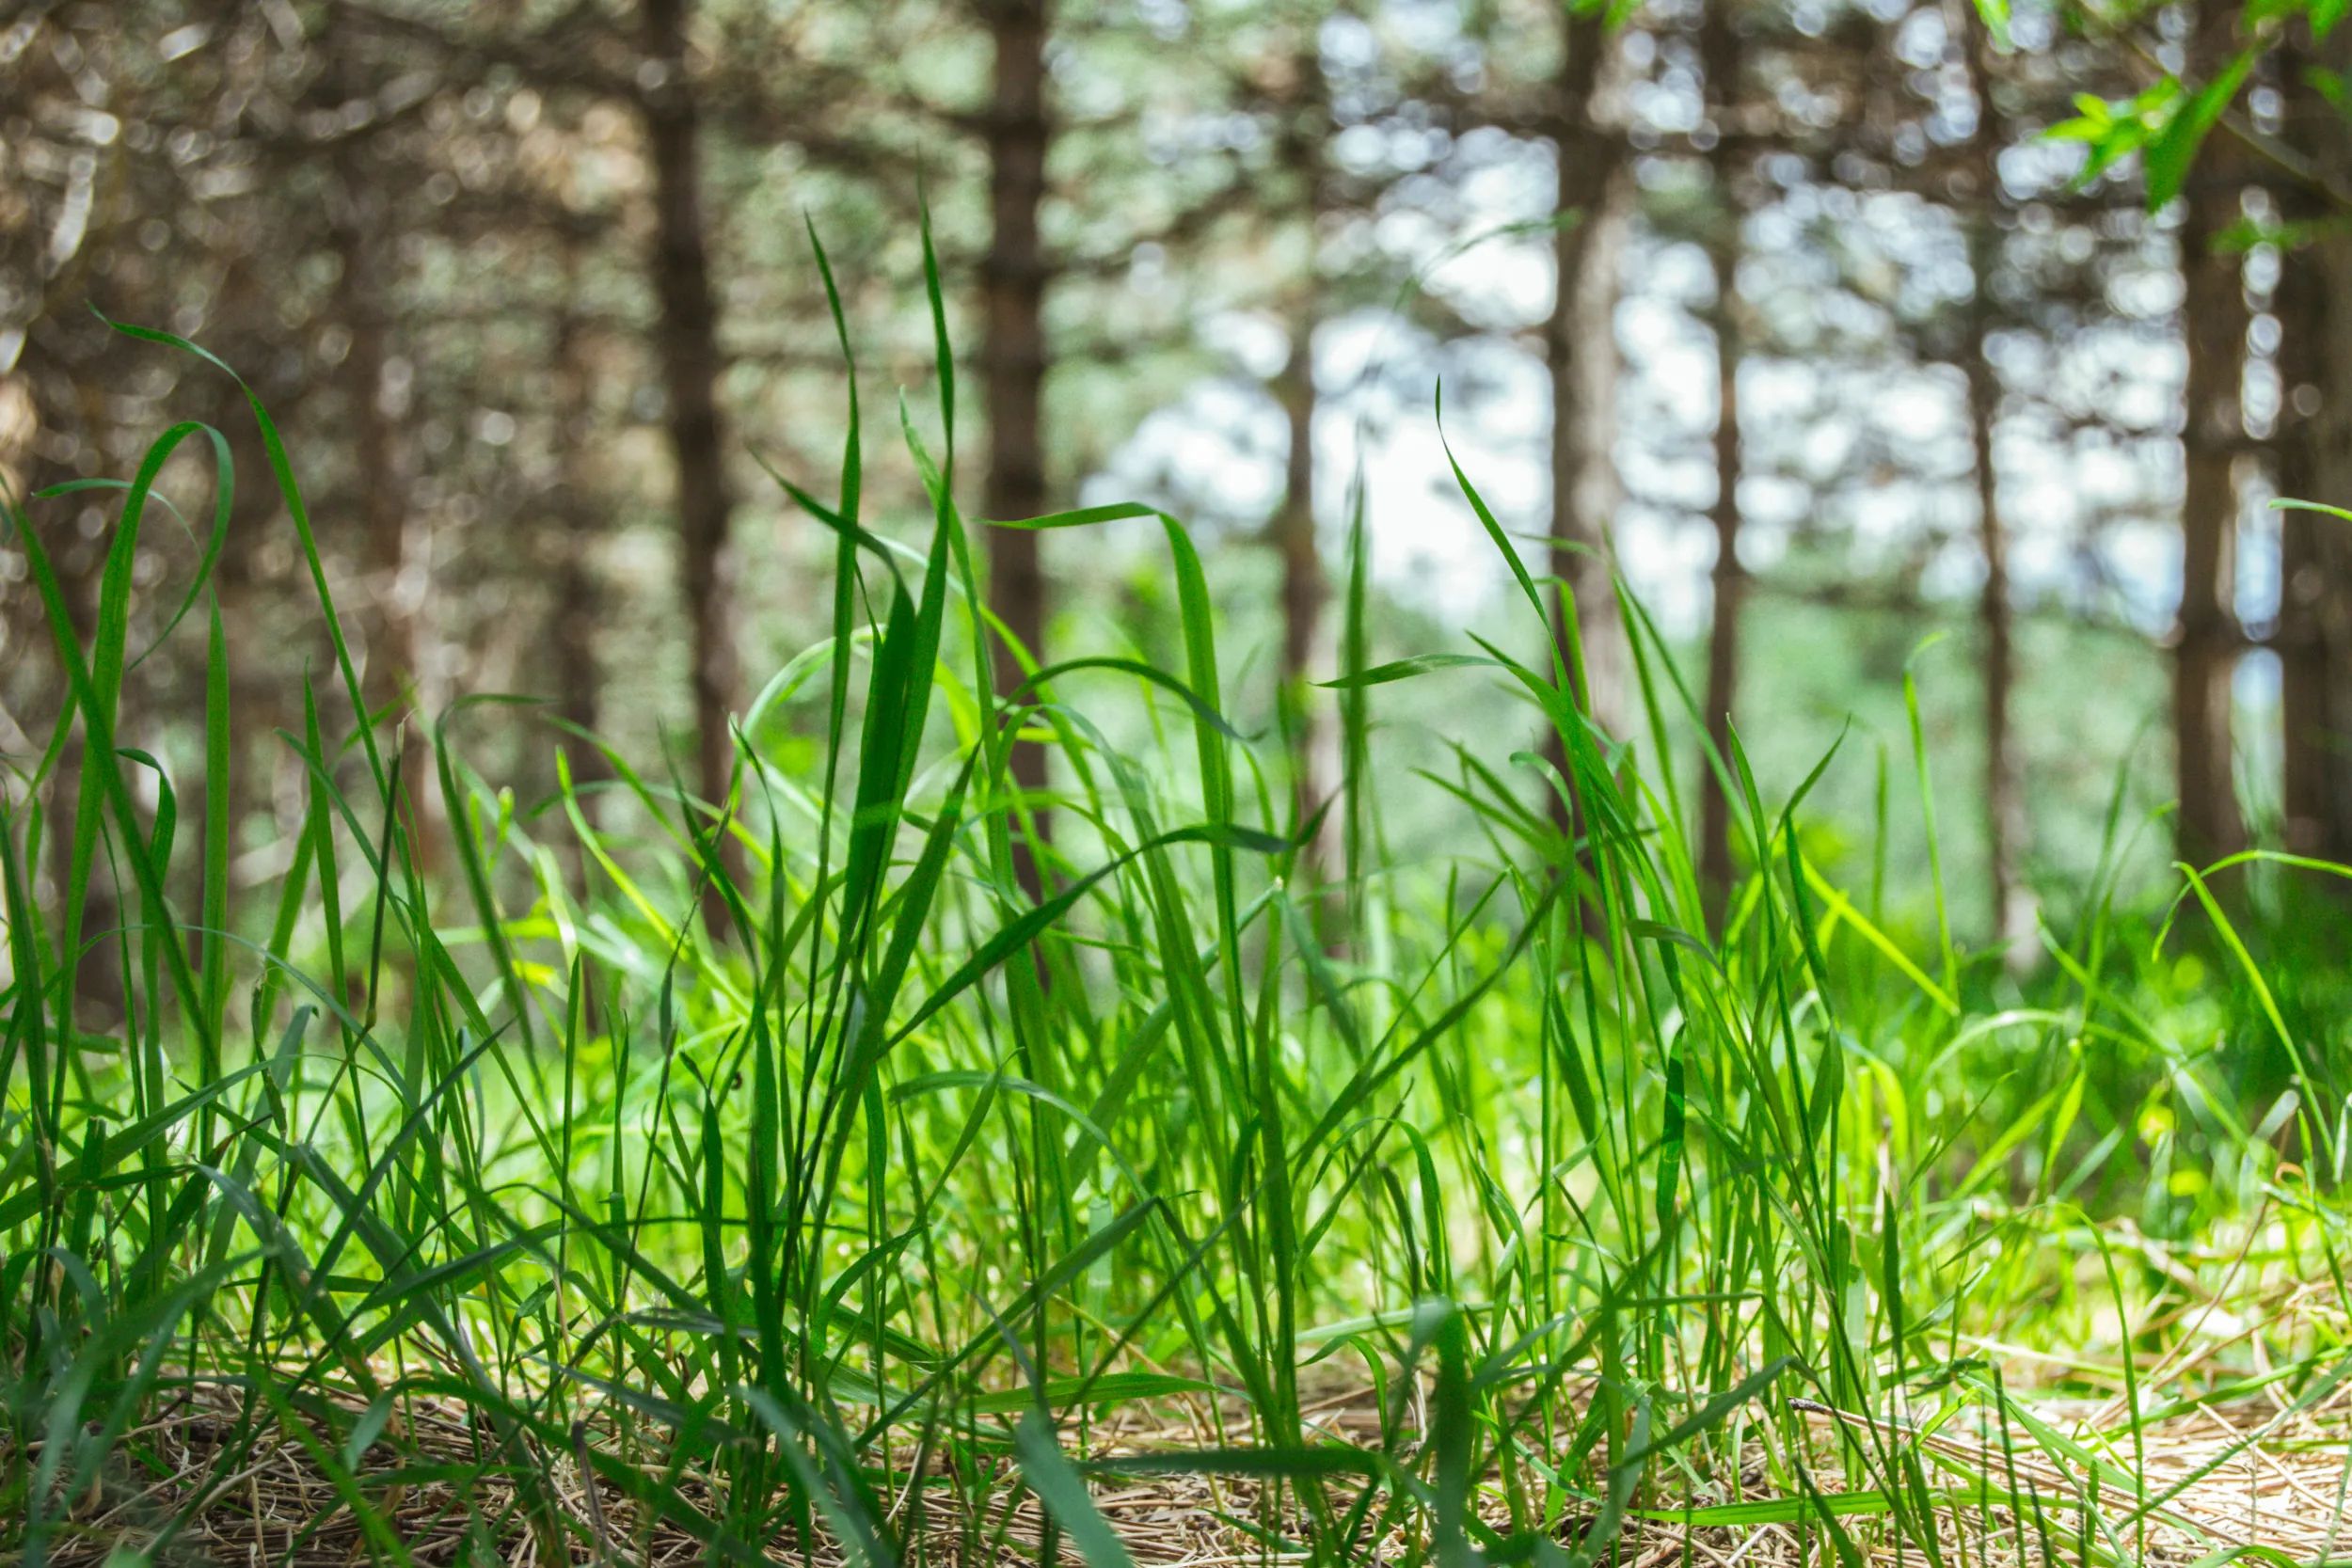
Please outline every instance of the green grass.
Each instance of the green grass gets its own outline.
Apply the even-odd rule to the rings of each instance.
[[[1184,526],[1136,506],[996,525],[1152,531],[1183,612],[1180,662],[1078,657],[994,691],[960,486],[944,320],[937,405],[899,417],[929,517],[869,517],[857,405],[830,497],[787,485],[837,546],[830,635],[778,673],[740,721],[734,797],[714,803],[607,752],[597,790],[516,802],[428,730],[453,855],[438,879],[420,871],[393,713],[370,722],[343,638],[284,744],[306,778],[308,813],[275,887],[230,889],[229,637],[210,578],[235,477],[216,433],[176,426],[125,490],[95,626],[57,640],[72,692],[48,754],[6,782],[7,976],[0,1083],[0,1546],[28,1561],[184,1559],[264,1449],[291,1443],[336,1515],[336,1557],[408,1563],[428,1530],[455,1531],[475,1559],[532,1538],[543,1560],[641,1561],[656,1531],[733,1562],[825,1542],[855,1561],[983,1560],[1007,1547],[1108,1567],[1129,1551],[1092,1497],[1150,1474],[1223,1512],[1238,1551],[1323,1561],[1594,1563],[1649,1525],[1788,1525],[1826,1561],[1894,1548],[1943,1568],[1936,1515],[2000,1510],[2042,1559],[2137,1560],[2169,1499],[2150,1475],[2150,1435],[2186,1402],[2265,1388],[2289,1412],[2325,1405],[2347,1377],[2342,1150],[2352,1046],[2313,929],[2341,925],[2336,869],[2268,859],[2176,878],[2170,909],[2118,908],[2115,890],[2161,832],[2111,815],[2100,866],[2024,989],[1941,919],[1919,944],[1806,857],[1803,785],[1769,799],[1740,750],[1705,762],[1735,800],[1748,878],[1710,931],[1667,738],[1703,731],[1670,651],[1630,599],[1641,725],[1609,736],[1584,717],[1579,649],[1549,644],[1545,595],[1462,476],[1519,590],[1488,638],[1374,667],[1360,530],[1341,571],[1343,663],[1329,684],[1348,782],[1318,820],[1293,820],[1279,742],[1229,722],[1215,607]],[[119,741],[138,536],[167,456],[184,442],[218,464],[211,548],[169,635],[205,638],[203,820],[177,824],[173,782]],[[1528,700],[1525,741],[1464,735],[1448,775],[1382,775],[1381,689],[1405,680],[1505,683]],[[1446,862],[1392,862],[1383,818],[1410,784],[1448,797],[1470,825]],[[292,464],[257,402],[274,473],[330,631],[340,625]],[[1054,750],[1053,837],[1009,782],[1014,745]],[[1925,746],[1875,831],[1933,834]],[[9,517],[54,626],[66,626],[37,504]],[[76,995],[85,950],[119,973],[125,1020]],[[1929,1427],[1996,1435],[1999,1463],[1951,1459]],[[217,1419],[204,1449],[166,1440],[199,1391]],[[2120,1400],[2095,1432],[2052,1413],[2067,1392]],[[325,1514],[276,1541],[278,1561],[324,1551]],[[1538,777],[1536,726],[1559,733],[1569,776]],[[1362,1417],[1343,1442],[1324,1418],[1335,1392]],[[1572,800],[1582,841],[1553,828],[1549,789]],[[2208,1351],[2204,1307],[2249,1329]],[[34,897],[63,832],[71,878]],[[1022,893],[1022,855],[1046,867],[1042,899]],[[1025,1494],[1044,1537],[1009,1534]],[[1181,1414],[1193,1436],[1138,1442]],[[549,730],[569,760],[599,742]]]

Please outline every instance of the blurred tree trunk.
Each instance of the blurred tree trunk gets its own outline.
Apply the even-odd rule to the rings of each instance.
[[[1324,728],[1312,694],[1312,664],[1326,595],[1316,533],[1313,431],[1318,401],[1312,353],[1317,312],[1306,302],[1293,314],[1291,352],[1277,389],[1290,428],[1285,497],[1273,520],[1273,534],[1280,562],[1281,639],[1279,675],[1284,731],[1290,750],[1293,810],[1302,827],[1322,801]],[[1298,863],[1310,877],[1321,857],[1315,841],[1301,846]]]
[[[2173,716],[2179,807],[2175,834],[2179,857],[2200,866],[2244,847],[2245,837],[2233,780],[2232,679],[2242,637],[2234,616],[2233,561],[2239,509],[2233,468],[2245,437],[2240,400],[2249,317],[2238,254],[2217,244],[2241,214],[2241,198],[2248,172],[2243,150],[2234,137],[2212,137],[2187,176],[2179,240],[2184,288],[2182,315],[2187,359],[2184,428],[2183,571],[2173,654]],[[2206,0],[2197,9],[2192,68],[2201,80],[2225,66],[2232,49],[2234,8]]]
[[[1283,729],[1290,751],[1293,811],[1301,827],[1322,803],[1326,731],[1312,693],[1312,666],[1327,594],[1318,545],[1313,429],[1318,404],[1313,340],[1320,317],[1319,226],[1327,197],[1325,156],[1329,117],[1317,32],[1310,27],[1295,57],[1296,101],[1282,143],[1283,162],[1297,183],[1305,248],[1290,324],[1291,350],[1277,388],[1289,430],[1285,494],[1270,529],[1280,562],[1281,640],[1279,678]],[[1318,840],[1310,840],[1298,852],[1301,878],[1312,880],[1322,862]]]
[[[424,732],[431,716],[412,709],[421,664],[421,625],[429,568],[421,557],[425,543],[414,524],[399,451],[398,401],[404,396],[389,381],[390,311],[383,262],[389,248],[382,174],[365,160],[363,145],[346,138],[334,152],[335,192],[330,231],[339,265],[335,309],[349,342],[341,369],[355,499],[363,536],[361,554],[370,586],[360,622],[366,651],[362,696],[372,720],[395,725],[386,763],[397,762],[400,787],[419,864],[428,870],[438,863],[438,790]],[[270,483],[266,468],[256,478]]]
[[[590,733],[597,728],[600,690],[596,631],[601,620],[601,587],[595,569],[596,518],[588,489],[575,474],[590,432],[586,371],[577,341],[580,326],[568,309],[559,316],[551,356],[560,438],[571,457],[563,464],[548,508],[554,532],[548,554],[551,574],[548,647],[556,667],[555,712],[567,722]],[[603,754],[591,746],[576,746],[570,771],[576,784],[605,777]]]
[[[2286,847],[2295,851],[2352,864],[2352,532],[2339,518],[2300,511],[2281,513],[2281,598],[2276,641],[2281,668]],[[2278,187],[2282,218],[2314,226],[2307,241],[2285,250],[2277,295],[2282,406],[2275,439],[2278,486],[2284,497],[2352,506],[2352,236],[2328,221],[2339,210],[2328,194],[2284,179]],[[2310,79],[2312,69],[2340,73],[2352,67],[2352,29],[2340,28],[2322,45],[2301,39],[2280,62],[2288,98],[2280,133],[2293,150],[2339,192],[2352,187],[2352,141],[2340,112]]]
[[[1998,164],[2002,142],[1993,87],[1987,30],[1954,8],[1949,12],[1958,26],[1978,116],[1968,145],[1972,189],[1965,222],[1972,279],[1964,322],[1963,361],[1980,553],[1985,570],[1977,614],[1982,647],[1983,804],[1989,902],[1995,940],[2013,964],[2028,958],[2035,916],[2031,895],[2020,880],[2019,863],[2029,830],[2011,723],[2015,661],[2005,522],[2000,510],[1996,438],[2003,388],[1990,350],[1995,306],[1994,291],[2002,246],[1997,216],[2003,198]]]
[[[581,472],[594,451],[594,380],[578,306],[580,273],[578,245],[565,241],[564,299],[555,315],[548,354],[557,461],[551,492],[546,499],[547,539],[541,553],[550,576],[547,646],[552,663],[554,711],[564,721],[591,734],[598,728],[601,677],[597,634],[606,607],[595,559],[598,522],[597,490]],[[600,750],[567,736],[560,743],[576,791],[608,778],[610,769]],[[584,894],[589,884],[590,856],[576,835],[566,834],[577,888]],[[580,796],[580,809],[595,820],[595,796]]]
[[[133,215],[124,195],[130,172],[126,153],[118,146],[98,161],[85,186],[88,225],[68,257],[51,256],[38,309],[24,343],[37,420],[69,436],[70,455],[36,451],[32,489],[72,479],[107,475],[120,454],[109,446],[110,405],[118,390],[107,352],[115,343],[113,332],[87,317],[82,307],[114,286],[101,261]],[[145,918],[144,906],[126,859],[129,834],[153,835],[153,819],[135,829],[112,818],[99,777],[89,767],[87,714],[80,715],[58,764],[50,829],[68,844],[87,814],[95,832],[95,859],[82,868],[85,900],[72,955],[76,1000],[86,1007],[75,1025],[131,1026],[126,945],[137,945],[125,927]],[[119,503],[104,495],[77,495],[49,503],[57,525],[47,538],[72,625],[64,634],[78,641],[86,660],[92,651]],[[115,699],[114,737],[118,749],[138,744],[124,727],[136,722],[126,667]],[[140,95],[109,82],[101,93],[107,110],[136,117]],[[197,834],[191,823],[181,832],[183,845]],[[65,701],[65,671],[59,668],[59,702]],[[58,859],[73,875],[70,851]],[[74,810],[63,809],[71,788]],[[137,777],[126,765],[126,783]]]
[[[241,390],[225,376],[204,381],[208,420],[224,435],[231,452],[233,489],[230,515],[215,578],[227,634],[228,669],[233,726],[229,815],[232,849],[242,826],[260,814],[276,821],[277,782],[290,753],[278,732],[300,733],[300,721],[285,673],[285,648],[264,635],[269,609],[279,596],[262,571],[265,545],[278,517],[279,498],[259,425]],[[224,259],[215,298],[215,326],[207,341],[239,372],[266,407],[282,414],[295,406],[295,388],[283,372],[288,357],[269,352],[268,304],[249,249],[241,244]]]
[[[106,849],[103,835],[119,832],[119,825],[105,822],[105,809],[84,785],[87,767],[87,730],[79,714],[55,766],[45,833],[52,882],[61,901],[72,884],[74,839],[80,816],[86,810],[99,819],[102,838],[87,879],[79,927],[64,933],[73,950],[58,954],[60,966],[73,974],[70,1017],[78,1028],[107,1028],[120,1022],[124,1006],[119,905],[116,869],[123,861]],[[86,552],[63,549],[53,554],[53,566],[73,626],[69,635],[80,641],[86,660],[97,617],[101,570]],[[77,496],[53,508],[70,519],[96,502]],[[61,701],[70,686],[60,659],[58,689]],[[39,476],[32,489],[59,482],[61,475]]]
[[[233,739],[229,816],[233,834],[256,815],[268,818],[273,831],[294,831],[294,820],[281,820],[278,814],[280,770],[294,764],[279,731],[300,735],[299,711],[276,656],[280,649],[263,634],[271,608],[282,599],[282,588],[266,580],[260,570],[266,536],[276,519],[275,488],[259,432],[249,412],[235,409],[218,427],[229,435],[235,465],[236,493],[226,543],[215,574],[227,636]],[[242,431],[233,415],[244,412]]]
[[[32,499],[44,487],[106,473],[109,385],[103,357],[110,334],[82,309],[123,212],[117,200],[127,165],[119,145],[107,157],[86,161],[68,182],[84,202],[85,225],[63,244],[53,230],[36,269],[10,271],[8,322],[24,333],[8,356],[29,401],[31,447],[23,464],[24,493],[14,497],[46,546],[69,625],[56,627],[38,596],[31,607],[37,644],[56,668],[52,706],[40,718],[58,724],[68,718],[70,681],[60,641],[77,642],[86,660],[91,650],[115,508],[103,496],[80,493],[39,502]],[[74,713],[52,771],[44,833],[54,892],[63,906],[76,879],[84,885],[79,925],[59,930],[56,960],[73,979],[60,1010],[66,1030],[112,1026],[128,1019],[122,952],[124,913],[118,888],[133,885],[105,842],[121,825],[108,823],[98,779],[87,767],[87,714]],[[31,230],[26,193],[14,178],[0,188],[0,234]],[[77,867],[73,841],[84,819],[97,828],[92,858]],[[136,103],[106,83],[103,95],[109,111],[134,112]],[[11,125],[8,176],[24,171],[13,142],[25,121]],[[73,57],[70,40],[52,57],[61,64]],[[87,76],[74,83],[76,96],[87,96]]]
[[[991,518],[1020,520],[1046,511],[1041,404],[1048,362],[1042,309],[1049,276],[1040,227],[1050,131],[1046,106],[1047,0],[983,0],[993,47],[993,99],[987,119],[986,148],[991,170],[992,235],[983,271],[984,320],[983,377],[990,440],[984,507]],[[1036,531],[1001,529],[990,532],[988,603],[1010,638],[1041,662],[1048,594]],[[1042,746],[1022,745],[1012,749],[1011,770],[1016,786],[1039,807],[1034,817],[1041,839],[1048,834],[1049,819],[1041,808],[1049,760]],[[1018,657],[1002,645],[994,657],[998,689],[1008,692],[1024,679]],[[1025,889],[1034,900],[1042,892],[1040,870],[1025,846],[1016,846],[1016,866]]]
[[[679,583],[691,628],[690,676],[697,745],[697,790],[711,807],[724,810],[730,794],[734,756],[728,725],[737,682],[728,541],[733,500],[725,462],[725,433],[717,393],[723,366],[703,212],[699,123],[688,69],[688,0],[643,0],[644,48],[649,78],[639,99],[653,169],[656,227],[652,272],[658,309],[657,335],[673,457],[680,542]],[[733,835],[721,835],[720,852],[730,875],[740,883],[745,871]],[[723,927],[725,902],[714,887],[705,894],[705,919],[714,931]]]
[[[2341,519],[2306,511],[2280,513],[2280,602],[2275,644],[2280,663],[2283,747],[2284,847],[2294,852],[2352,864],[2352,540]],[[2283,329],[2279,366],[2289,395],[2280,423],[2277,470],[2278,488],[2284,497],[2344,504],[2329,498],[2352,496],[2352,377],[2328,359],[2352,347],[2352,330],[2341,319],[2352,295],[2352,271],[2345,240],[2319,242],[2340,254],[2329,258],[2308,246],[2286,257],[2277,298]]]
[[[103,797],[87,776],[87,733],[85,717],[77,712],[53,771],[44,836],[53,887],[61,906],[75,877],[73,843],[84,812],[98,820],[101,836],[85,877],[79,927],[61,929],[57,963],[73,976],[65,1017],[76,1029],[111,1029],[125,1018],[121,914],[117,871],[122,857],[106,849],[106,835],[119,833],[119,824],[108,822]],[[71,626],[51,629],[45,650],[57,665],[56,698],[61,712],[71,686],[56,638],[74,640],[87,661],[97,620],[104,559],[112,530],[86,532],[83,519],[107,511],[100,496],[80,494],[28,504],[34,508]],[[70,385],[61,377],[44,388],[42,376],[32,378],[38,429],[75,438],[75,462],[55,462],[37,442],[25,484],[25,497],[55,484],[87,477],[104,460],[97,444],[99,382],[77,374]]]
[[[1590,716],[1604,730],[1614,729],[1625,673],[1625,653],[1608,552],[1609,525],[1617,492],[1613,455],[1617,355],[1613,325],[1626,218],[1625,159],[1622,145],[1601,117],[1597,102],[1608,89],[1615,37],[1598,8],[1565,17],[1563,59],[1551,92],[1557,169],[1554,305],[1544,336],[1553,403],[1550,459],[1552,507],[1549,569],[1559,587],[1554,636],[1565,636],[1571,602],[1582,646]],[[1565,747],[1556,733],[1547,736],[1546,753],[1565,779],[1568,769]],[[1565,801],[1551,801],[1555,823],[1571,832]]]
[[[1741,49],[1735,7],[1725,0],[1705,11],[1699,42],[1713,137],[1708,154],[1715,202],[1708,248],[1715,287],[1713,321],[1719,401],[1713,445],[1718,490],[1711,515],[1718,554],[1711,574],[1712,597],[1706,678],[1705,725],[1717,755],[1730,755],[1730,716],[1740,678],[1739,637],[1745,585],[1737,548],[1740,519],[1738,493],[1741,465],[1738,376],[1741,355],[1738,290],[1743,209],[1736,190],[1735,135]],[[1719,929],[1734,880],[1730,829],[1733,803],[1702,758],[1700,880],[1710,924]]]

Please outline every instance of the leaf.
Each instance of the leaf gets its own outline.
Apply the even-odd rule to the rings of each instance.
[[[2010,7],[2007,0],[1976,0],[1976,8],[1980,19],[1997,44],[2005,48],[2010,44]]]
[[[1142,1371],[1106,1373],[1089,1378],[1066,1375],[1047,1379],[1037,1388],[1021,1387],[985,1392],[963,1399],[958,1408],[974,1414],[1007,1414],[1032,1408],[1040,1397],[1058,1410],[1075,1403],[1095,1409],[1133,1401],[1171,1398],[1181,1395],[1220,1392],[1215,1384],[1173,1374]]]
[[[1342,1446],[1300,1448],[1233,1448],[1170,1451],[1112,1456],[1093,1463],[1091,1469],[1115,1474],[1210,1474],[1233,1477],[1291,1480],[1320,1479],[1347,1474],[1374,1474],[1381,1467],[1383,1456]]]
[[[2290,510],[2314,512],[2352,523],[2352,510],[2317,502],[2286,498],[2279,498],[2271,500],[2268,504],[2270,510]]]
[[[2085,93],[2074,98],[2078,118],[2058,123],[2043,133],[2046,139],[2081,142],[2090,147],[2090,155],[2069,185],[2079,191],[2119,161],[2144,147],[2168,122],[2184,89],[2177,78],[2167,75],[2131,99],[2108,103]]]
[[[386,1429],[393,1410],[393,1396],[388,1391],[377,1394],[357,1418],[343,1446],[342,1458],[346,1466],[356,1471],[366,1454]]]
[[[2176,106],[2162,127],[2148,143],[2145,158],[2148,205],[2152,211],[2161,209],[2181,194],[2199,148],[2240,90],[2255,60],[2255,50],[2243,50],[2223,72]]]
[[[1397,660],[1316,685],[1323,689],[1346,690],[1371,687],[1405,680],[1438,670],[1477,666],[1497,667],[1498,661],[1486,656],[1447,653],[1430,653]]]
[[[1630,934],[1685,949],[1720,973],[1723,966],[1713,950],[1698,938],[1679,927],[1661,922],[1638,917],[1628,920],[1627,928]]]
[[[1082,1479],[1060,1451],[1054,1430],[1042,1413],[1032,1408],[1020,1423],[1015,1435],[1016,1456],[1022,1474],[1041,1502],[1068,1532],[1090,1568],[1134,1568],[1134,1560],[1119,1537],[1092,1502]]]
[[[1633,1449],[1618,1461],[1619,1469],[1638,1468],[1655,1454],[1669,1451],[1715,1426],[1738,1407],[1758,1397],[1795,1364],[1795,1357],[1784,1354],[1730,1388],[1715,1394],[1700,1409],[1651,1442]]]
[[[1155,508],[1134,502],[1117,502],[1063,511],[1026,519],[987,519],[983,526],[1025,530],[1042,530],[1087,526],[1101,523],[1161,515]]]
[[[1182,680],[1136,659],[1095,655],[1065,660],[1038,670],[1004,695],[1009,699],[1022,697],[1062,674],[1089,670],[1105,670],[1128,674],[1168,690],[1185,704],[1197,718],[1231,740],[1241,742],[1245,737],[1209,703]]]

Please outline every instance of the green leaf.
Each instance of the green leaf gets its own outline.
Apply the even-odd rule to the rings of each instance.
[[[1155,508],[1134,502],[1116,502],[1058,512],[1026,519],[987,520],[984,526],[1025,530],[1040,530],[1079,527],[1108,522],[1161,515]]]
[[[394,1397],[389,1390],[377,1394],[356,1419],[343,1446],[342,1457],[346,1467],[357,1470],[370,1449],[386,1430],[394,1408]]]
[[[1476,666],[1500,667],[1498,660],[1486,656],[1448,653],[1431,653],[1404,658],[1318,684],[1322,689],[1346,690],[1373,687],[1408,679],[1435,671]]]
[[[2268,502],[2270,510],[2290,510],[2314,512],[2352,523],[2352,510],[2328,504],[2286,498],[2277,498]]]
[[[2181,194],[2198,150],[2240,90],[2256,59],[2255,50],[2243,50],[2221,74],[2198,90],[2193,97],[2175,104],[2170,116],[2148,143],[2145,159],[2148,204],[2152,211],[2164,207]]]
[[[1070,1535],[1090,1568],[1134,1568],[1134,1560],[1089,1497],[1082,1478],[1062,1454],[1054,1430],[1041,1412],[1032,1408],[1024,1418],[1015,1434],[1015,1453],[1023,1476],[1041,1503]]]

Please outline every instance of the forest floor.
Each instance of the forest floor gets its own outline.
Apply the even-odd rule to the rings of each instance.
[[[1754,1427],[1736,1485],[1691,1478],[1682,1497],[1638,1495],[1605,1560],[1620,1568],[1804,1568],[1832,1562],[1985,1568],[2137,1562],[2182,1568],[2242,1557],[2283,1565],[2340,1562],[2352,1537],[2352,1376],[2300,1408],[2276,1389],[2224,1399],[2179,1398],[2171,1414],[2134,1426],[2123,1397],[2036,1399],[2023,1361],[2011,1387],[2048,1429],[2034,1441],[1954,1424],[1926,1432],[1803,1402],[1804,1471],[1821,1494],[1815,1505],[1767,1479],[1789,1469],[1770,1427]],[[109,1478],[76,1503],[49,1560],[60,1568],[96,1567],[153,1534],[150,1521],[176,1518],[176,1539],[157,1561],[342,1564],[368,1556],[368,1541],[342,1488],[351,1486],[419,1565],[499,1561],[526,1568],[545,1559],[511,1475],[461,1402],[421,1396],[404,1401],[370,1450],[339,1481],[319,1455],[364,1415],[365,1401],[313,1379],[307,1391],[339,1407],[342,1420],[258,1424],[236,1388],[199,1378],[151,1416],[140,1432],[150,1462],[177,1458],[170,1474]],[[1140,1568],[1198,1568],[1313,1560],[1254,1481],[1184,1472],[1127,1475],[1094,1486],[1092,1503]],[[568,1562],[670,1568],[708,1560],[708,1542],[645,1511],[582,1464],[587,1444],[649,1474],[664,1471],[658,1444],[607,1418],[575,1427],[576,1454],[533,1452],[524,1465],[569,1519]],[[1009,1463],[978,1509],[933,1504],[901,1469],[888,1523],[910,1562],[1028,1564],[1078,1559],[1065,1535],[1047,1544],[1048,1516]],[[1248,1419],[1247,1407],[1177,1400],[1063,1430],[1097,1462],[1200,1452]],[[1936,1540],[1886,1525],[1880,1493],[1836,1481],[1844,1442],[1878,1435],[1924,1458]],[[1374,1388],[1335,1386],[1304,1406],[1317,1439],[1372,1449],[1385,1426]],[[831,1568],[863,1560],[828,1533],[807,1547],[786,1536],[770,1544],[770,1560]],[[1426,1561],[1428,1545],[1402,1523],[1363,1545],[1364,1563]],[[1499,1534],[1516,1527],[1504,1484],[1492,1475],[1478,1492],[1480,1511]],[[711,1515],[709,1477],[691,1472],[667,1478],[690,1507]],[[2343,1318],[2332,1290],[2311,1290],[2290,1310]],[[2205,1340],[2211,1354],[2263,1338],[2215,1309],[2233,1332]],[[2177,1358],[2155,1371],[2179,1387],[2197,1382],[2197,1358]],[[1572,1549],[1591,1516],[1571,1512],[1550,1532]],[[1845,1519],[1846,1542],[1820,1533],[1823,1509]],[[2099,1368],[2041,1366],[2076,1384]],[[1590,1382],[1568,1392],[1571,1408],[1590,1401]]]

